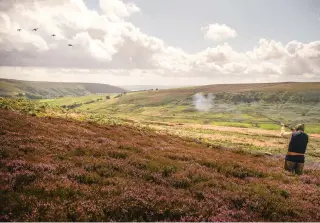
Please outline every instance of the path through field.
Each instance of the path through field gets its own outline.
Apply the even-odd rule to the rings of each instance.
[[[163,126],[179,126],[179,128],[190,128],[199,129],[212,130],[224,132],[243,133],[257,135],[262,135],[279,136],[280,134],[280,128],[279,126],[279,131],[271,130],[267,130],[256,128],[247,128],[237,127],[223,126],[219,126],[203,124],[191,124],[187,123],[183,124],[171,123],[163,123]],[[319,138],[320,140],[320,134],[309,134],[310,137],[315,138]],[[154,122],[149,122],[147,123],[151,124]]]
[[[286,153],[289,141],[289,137],[280,137],[280,131],[258,129],[252,128],[229,127],[225,126],[220,126],[197,124],[187,124],[168,123],[150,122],[146,122],[148,126],[161,131],[165,131],[170,133],[176,135],[194,138],[197,140],[208,142],[214,145],[219,145],[225,147],[244,150],[256,153],[264,153],[266,152],[276,156],[283,155]],[[320,163],[320,134],[309,134],[310,139],[309,142],[306,155],[307,159],[307,163]]]

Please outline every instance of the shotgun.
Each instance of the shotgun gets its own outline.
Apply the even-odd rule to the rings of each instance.
[[[284,125],[281,121],[275,120],[263,114],[255,112],[261,116],[266,118],[275,123],[279,125],[283,125],[291,130],[295,130],[294,129],[292,126],[285,124]]]

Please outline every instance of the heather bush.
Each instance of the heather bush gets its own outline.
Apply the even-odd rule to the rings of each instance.
[[[200,164],[212,169],[215,169],[217,172],[225,174],[227,176],[231,176],[243,179],[247,177],[256,177],[260,178],[265,177],[265,174],[253,169],[249,169],[240,165],[241,164],[230,163],[227,165],[223,163],[221,163],[217,161],[209,161],[203,160],[199,162],[201,163]]]
[[[174,154],[170,154],[165,157],[168,157],[170,159],[174,160],[187,161],[191,160],[194,158],[184,155],[178,155]]]
[[[177,171],[177,167],[173,166],[164,166],[163,171],[162,169],[162,174],[165,178],[166,177],[170,176]]]
[[[123,152],[111,151],[107,153],[109,154],[108,155],[113,158],[118,159],[126,159],[128,156],[128,154]]]
[[[147,169],[147,165],[148,161],[146,159],[134,158],[136,159],[132,160],[129,161],[131,165],[132,165],[138,169],[144,170]]]
[[[71,179],[77,181],[78,183],[85,184],[90,184],[99,183],[101,180],[100,176],[96,173],[90,173],[83,171],[79,172],[75,172],[71,173],[68,175],[69,179]]]
[[[141,129],[131,126],[90,123],[56,118],[43,118],[27,116],[20,113],[0,109],[1,115],[0,153],[1,157],[0,166],[0,221],[7,221],[215,221],[320,221],[320,189],[320,171],[307,165],[303,176],[288,176],[282,172],[283,157],[267,157],[215,148],[209,149],[203,144],[195,144],[191,139],[187,140],[162,133],[158,134],[150,129]]]
[[[176,188],[188,188],[192,185],[192,181],[189,178],[182,176],[177,175],[175,176],[171,179],[171,185]]]
[[[118,148],[122,150],[126,150],[131,151],[137,153],[143,152],[142,151],[140,148],[133,146],[120,145]]]
[[[10,183],[13,190],[15,191],[19,190],[23,187],[28,185],[34,181],[37,177],[35,173],[27,170],[23,170],[21,171],[14,171],[16,172],[11,175]]]
[[[30,165],[29,164],[28,165],[26,161],[22,160],[13,160],[9,162],[6,165],[9,172],[13,172],[25,169],[29,169]]]
[[[86,150],[82,148],[77,148],[73,151],[72,155],[77,156],[85,156],[86,154]]]

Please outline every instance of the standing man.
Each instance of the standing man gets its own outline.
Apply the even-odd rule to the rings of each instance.
[[[304,153],[305,154],[308,142],[308,136],[304,131],[304,124],[299,124],[291,131],[293,132],[285,132],[285,126],[286,125],[282,124],[281,132],[281,136],[284,137],[290,137],[290,141],[289,143],[287,155],[286,154],[285,160],[284,169],[292,173],[295,173],[299,175],[303,174],[303,170],[305,159]]]

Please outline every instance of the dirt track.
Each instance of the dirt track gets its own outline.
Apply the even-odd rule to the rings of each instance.
[[[201,129],[214,130],[224,132],[246,133],[250,134],[265,135],[276,136],[280,136],[280,128],[279,126],[279,131],[254,128],[233,127],[225,126],[219,126],[203,124],[190,124],[186,123],[182,124],[182,123],[177,124],[177,123],[164,122],[158,123],[160,122],[154,122],[150,121],[145,123],[166,126],[178,126],[181,128],[188,128]],[[307,134],[311,137],[314,138],[319,138],[320,140],[320,134]]]
[[[220,131],[229,132],[235,132],[244,133],[255,134],[266,135],[279,136],[280,134],[280,129],[279,127],[279,131],[272,130],[268,130],[251,128],[232,127],[222,126],[207,125],[195,124],[185,124],[182,126],[186,127],[190,127],[200,129],[207,129]],[[316,138],[320,138],[320,134],[309,134],[311,137]]]

